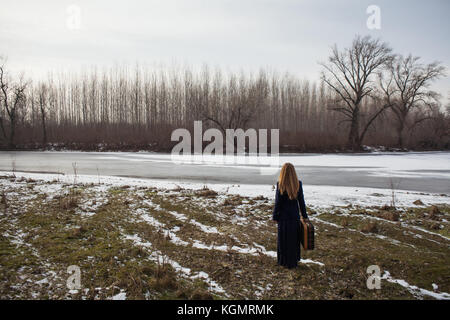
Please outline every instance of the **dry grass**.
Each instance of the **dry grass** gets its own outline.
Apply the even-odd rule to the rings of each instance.
[[[319,212],[311,218],[316,228],[316,250],[301,253],[303,258],[321,262],[325,265],[300,264],[298,270],[287,270],[276,265],[276,259],[263,253],[250,254],[240,253],[230,248],[263,246],[268,251],[276,251],[276,228],[270,223],[271,205],[264,199],[230,196],[200,196],[197,191],[183,189],[173,198],[174,191],[129,186],[112,188],[102,197],[91,191],[91,186],[62,185],[58,196],[43,195],[28,187],[36,182],[12,180],[14,187],[10,192],[18,196],[8,197],[9,209],[7,215],[0,216],[0,259],[1,267],[0,297],[6,299],[16,298],[65,299],[71,298],[106,299],[124,289],[129,299],[209,299],[213,298],[262,299],[412,299],[417,298],[399,285],[383,282],[382,291],[370,291],[365,285],[367,266],[376,264],[396,277],[425,289],[432,290],[431,283],[437,283],[441,291],[450,292],[449,269],[450,261],[449,242],[438,235],[447,235],[448,223],[430,219],[430,212],[443,219],[450,220],[450,207],[442,206],[407,209],[401,212],[392,208],[336,208],[334,212]],[[66,267],[72,264],[79,265],[83,272],[83,291],[71,296],[65,287]],[[189,278],[172,266],[169,260],[191,270],[191,274],[203,272],[224,289],[228,296],[212,291],[211,282],[200,278]],[[97,204],[94,215],[83,215],[85,202],[93,203]],[[210,246],[227,246],[226,250],[210,250],[193,246],[194,241]],[[163,224],[162,228],[153,225],[136,212],[141,212]],[[219,233],[205,233],[193,220],[206,226],[217,228]],[[125,239],[125,235],[134,235],[149,245],[144,246]],[[175,244],[174,237],[166,236],[169,230],[188,245]],[[379,217],[385,213],[398,214],[398,221]],[[75,204],[61,205],[62,201],[71,193]],[[183,214],[188,220],[181,221],[169,212]],[[49,285],[39,285],[35,283],[45,277],[49,279]],[[417,225],[435,233],[431,234],[412,228]],[[36,194],[26,202],[20,199],[31,192]],[[16,242],[16,235],[23,236]],[[143,200],[153,204],[147,206]]]
[[[379,229],[378,230],[378,225],[374,222],[368,222],[370,223],[366,223],[361,229],[361,232],[368,233],[378,233]]]
[[[383,219],[391,221],[399,221],[399,217],[400,217],[399,213],[394,211],[382,211],[380,215]]]
[[[205,186],[203,188],[195,192],[196,195],[203,197],[209,198],[213,198],[217,196],[219,194],[215,191],[210,189]]]

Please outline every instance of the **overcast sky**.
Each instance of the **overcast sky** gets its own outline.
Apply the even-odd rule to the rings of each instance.
[[[356,34],[364,35],[369,34],[388,42],[396,52],[405,55],[410,53],[422,57],[423,62],[440,61],[449,69],[450,63],[450,0],[397,0],[393,1],[375,0],[192,0],[129,0],[123,1],[101,0],[68,1],[62,0],[0,0],[0,55],[8,56],[8,66],[14,71],[24,71],[30,77],[43,77],[50,71],[80,71],[94,65],[100,67],[110,67],[117,63],[133,65],[137,63],[146,65],[179,63],[196,67],[206,63],[213,67],[217,66],[234,71],[256,71],[262,66],[282,72],[287,71],[303,79],[318,80],[320,69],[317,62],[326,60],[331,46],[336,43],[340,48],[348,46]],[[381,10],[381,30],[368,30],[366,23],[369,16],[365,11],[369,5],[377,5]],[[434,88],[443,94],[445,104],[450,93],[450,76],[436,83]],[[78,20],[77,7],[81,11]]]

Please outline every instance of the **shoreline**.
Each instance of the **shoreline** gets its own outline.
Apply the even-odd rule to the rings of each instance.
[[[163,154],[167,154],[171,152],[173,146],[156,147],[152,147],[151,144],[144,144],[132,145],[134,144],[121,145],[97,143],[89,144],[75,144],[53,143],[44,148],[40,145],[32,146],[21,146],[14,148],[0,147],[0,151],[10,152],[15,151],[38,151],[43,152],[47,151],[54,152],[137,152],[135,153],[143,152]],[[306,149],[294,146],[285,146],[281,145],[279,153],[283,154],[366,154],[383,152],[387,153],[418,152],[450,152],[450,149],[436,149],[432,148],[416,149],[398,148],[394,147],[362,145],[361,150],[350,150],[344,147],[337,146],[336,148],[312,149]]]

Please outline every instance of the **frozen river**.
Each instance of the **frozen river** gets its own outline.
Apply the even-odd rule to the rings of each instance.
[[[193,181],[205,183],[236,184],[273,184],[277,177],[276,174],[261,174],[261,168],[256,165],[219,165],[212,162],[183,164],[177,164],[173,162],[169,154],[148,153],[104,152],[43,152],[19,151],[17,152],[0,152],[0,171],[9,171],[39,172],[73,174],[73,164],[76,163],[78,174],[87,175],[101,175],[144,178],[149,179],[164,179],[180,181]],[[292,154],[280,156],[280,163],[290,162],[295,165],[300,179],[307,185],[346,186],[390,189],[392,183],[396,189],[444,194],[450,194],[450,152],[412,152],[408,153],[335,154]]]

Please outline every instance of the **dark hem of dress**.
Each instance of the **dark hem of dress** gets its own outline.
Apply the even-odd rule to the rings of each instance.
[[[300,228],[298,220],[279,220],[278,223],[277,250],[277,264],[289,268],[293,268],[297,267],[299,262],[301,258],[300,247]]]

